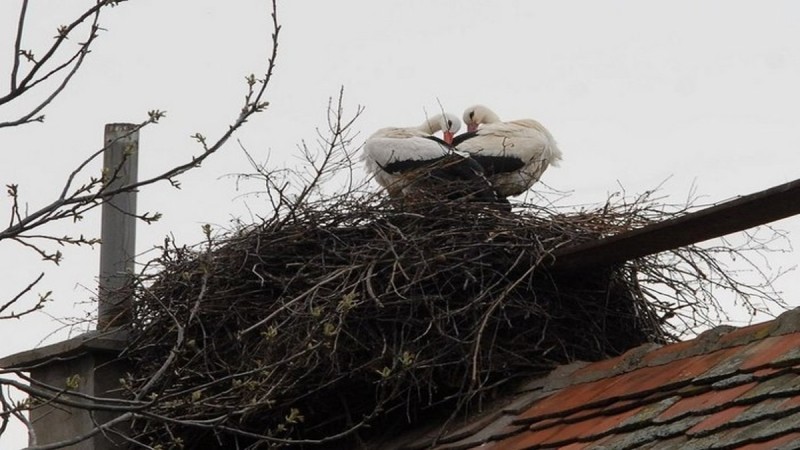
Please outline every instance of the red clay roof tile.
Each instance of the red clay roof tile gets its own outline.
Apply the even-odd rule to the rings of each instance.
[[[600,400],[617,398],[629,396],[636,394],[648,394],[665,386],[683,382],[684,378],[677,378],[669,371],[665,371],[659,367],[646,367],[641,369],[618,376],[616,382],[606,387],[601,394],[597,396],[596,400]]]
[[[677,421],[649,426],[641,428],[625,433],[621,433],[607,439],[605,443],[609,448],[618,449],[638,449],[652,442],[671,439],[684,434],[688,428],[689,429],[698,423],[703,418],[689,416]]]
[[[675,450],[677,449],[686,450],[687,442],[686,436],[679,435],[668,439],[652,442],[645,445],[638,450]]]
[[[651,352],[661,348],[662,346],[655,344],[645,344],[634,348],[617,357],[593,363],[578,370],[571,377],[574,383],[580,383],[598,380],[601,378],[607,378],[630,371],[640,366],[643,358]]]
[[[707,434],[727,425],[740,414],[749,407],[745,405],[741,405],[739,406],[734,406],[719,411],[707,417],[687,431],[687,434],[692,435],[700,435]]]
[[[622,362],[625,356],[624,353],[623,355],[590,364],[579,369],[574,373],[573,377],[580,382],[589,381],[593,381],[601,377],[607,377],[609,373],[614,371]]]
[[[600,395],[596,397],[595,401],[644,393],[678,387],[706,371],[720,361],[729,356],[735,349],[728,349],[708,354],[695,356],[678,360],[670,364],[669,371],[661,366],[646,367],[619,376],[620,380],[612,385]]]
[[[790,415],[774,420],[764,420],[755,422],[742,427],[731,428],[721,433],[710,436],[716,439],[720,446],[727,447],[736,447],[745,444],[767,440],[773,437],[785,434],[791,432],[800,431],[800,413]]]
[[[788,373],[774,377],[768,378],[761,382],[754,388],[741,396],[740,400],[745,401],[754,401],[764,397],[783,393],[796,391],[800,390],[800,379],[795,373]]]
[[[746,411],[745,411],[734,419],[732,423],[736,425],[740,425],[743,423],[751,423],[758,420],[773,419],[790,414],[795,411],[785,409],[783,405],[786,399],[778,398],[769,398],[750,406]]]
[[[715,380],[709,385],[712,389],[719,391],[754,382],[761,382],[763,377],[757,376],[753,373],[739,373],[737,374],[732,374],[727,377]],[[708,381],[702,377],[697,377],[694,381],[702,386],[705,384],[699,384]]]
[[[640,425],[644,423],[651,423],[657,417],[680,401],[680,397],[676,396],[672,396],[650,404],[640,410],[636,415],[622,421],[621,421],[620,426],[626,428],[636,425]]]
[[[538,419],[552,417],[564,413],[579,409],[588,404],[596,397],[600,395],[611,385],[618,380],[608,379],[593,383],[589,383],[571,386],[537,402],[530,409],[519,416],[520,422],[525,422],[530,423]]]
[[[782,407],[785,410],[794,410],[798,408],[800,408],[800,396],[793,396],[784,400]]]
[[[549,437],[543,444],[569,441],[574,440],[585,440],[590,437],[599,437],[608,433],[630,418],[634,417],[641,412],[643,408],[639,407],[625,412],[609,416],[600,416],[593,419],[569,424],[569,427],[562,429],[561,432]]]
[[[719,339],[719,344],[724,346],[733,345],[738,345],[747,344],[754,341],[761,340],[769,336],[770,331],[775,327],[774,321],[769,321],[735,329]]]
[[[595,444],[593,443],[573,443],[568,445],[562,446],[558,449],[560,450],[585,450],[589,448],[591,446]]]
[[[757,385],[758,384],[753,382],[729,389],[721,390],[711,390],[696,396],[685,398],[675,404],[658,417],[655,421],[668,421],[687,414],[697,414],[701,412],[712,410],[737,398]]]
[[[499,442],[493,442],[490,444],[490,448],[496,448],[506,450],[523,449],[538,445],[544,442],[552,436],[558,433],[563,429],[568,427],[570,425],[562,423],[553,427],[536,431],[527,431],[510,437]]]
[[[556,424],[559,424],[565,421],[563,417],[556,417],[554,418],[546,419],[534,422],[530,424],[528,428],[531,430],[537,430],[551,427]]]
[[[765,441],[751,443],[740,447],[736,450],[768,450],[783,449],[800,448],[800,432],[794,432]]]
[[[782,370],[781,368],[772,367],[769,367],[765,368],[759,369],[753,372],[752,373],[753,376],[758,377],[766,377],[776,373]]]
[[[693,381],[697,383],[714,383],[720,380],[729,380],[734,376],[739,373],[742,362],[746,360],[747,356],[742,353],[746,347],[731,347],[726,350],[728,357],[720,361],[704,373],[697,376]]]
[[[751,349],[747,351],[749,358],[740,365],[740,370],[748,370],[772,364],[779,364],[788,360],[791,361],[787,356],[795,356],[795,359],[800,358],[800,333],[771,337],[750,345]]]
[[[673,363],[670,371],[674,372],[676,377],[687,379],[694,378],[707,373],[714,368],[735,356],[739,350],[738,346],[721,350],[684,359],[687,363],[685,367],[677,366]]]
[[[454,442],[450,445],[464,445],[479,446],[492,440],[497,441],[518,434],[523,427],[511,425],[511,421],[516,417],[513,415],[503,415],[498,420],[471,436],[466,437],[459,441]],[[426,448],[430,448],[429,444]],[[442,448],[448,448],[446,446]]]
[[[689,340],[667,345],[653,351],[644,356],[643,361],[646,365],[661,365],[675,360],[677,356],[687,352],[696,347],[698,343],[694,340]]]
[[[503,412],[507,414],[519,414],[524,411],[526,411],[533,403],[535,401],[546,396],[541,390],[537,390],[520,394],[515,400],[503,407]]]

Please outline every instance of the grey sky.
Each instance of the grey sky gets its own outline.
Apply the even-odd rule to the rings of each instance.
[[[693,185],[706,204],[800,178],[800,82],[800,3],[789,1],[479,1],[469,0],[388,2],[341,0],[335,2],[290,0],[279,3],[279,19],[283,27],[276,72],[268,97],[272,107],[249,123],[238,138],[251,152],[278,165],[296,163],[296,143],[315,138],[315,128],[324,127],[326,102],[344,84],[346,106],[367,106],[356,126],[363,138],[379,127],[415,125],[442,106],[458,114],[471,103],[486,103],[504,119],[535,118],[551,130],[565,155],[560,168],[549,169],[542,180],[555,189],[574,192],[565,204],[601,203],[621,185],[632,195],[654,187],[669,178],[661,191],[673,202],[682,202]],[[244,75],[261,72],[270,43],[266,1],[135,0],[111,10],[101,23],[107,29],[71,86],[47,111],[47,123],[0,130],[0,183],[19,183],[32,210],[56,194],[68,170],[101,145],[103,123],[144,120],[149,109],[167,110],[167,119],[143,132],[140,162],[142,175],[153,174],[200,151],[189,135],[199,131],[212,139],[235,118],[245,90]],[[200,241],[202,223],[226,225],[231,217],[248,215],[246,205],[225,175],[249,170],[244,155],[234,141],[183,180],[180,192],[162,184],[141,193],[139,209],[162,211],[164,219],[151,227],[140,224],[139,251],[147,250],[172,232],[181,244]],[[54,289],[56,301],[48,311],[55,317],[71,316],[92,305],[73,306],[90,298],[97,270],[96,251],[67,248],[62,267],[48,267],[34,254],[4,241],[0,246],[0,301],[16,293],[41,271],[48,272],[41,289]],[[92,2],[31,2],[26,47],[41,48],[78,7]],[[42,313],[19,322],[4,321],[0,356],[29,349],[60,325]],[[18,3],[4,0],[0,8],[0,74],[8,74]],[[98,214],[91,214],[83,224],[55,226],[54,233],[99,234]],[[790,273],[778,283],[790,305],[800,305],[797,273]],[[1,448],[24,446],[24,433],[16,430],[0,438]],[[796,265],[796,252],[770,257],[775,268]],[[781,221],[778,227],[800,236],[800,217]],[[254,212],[266,212],[266,205],[252,198],[246,202]],[[2,200],[0,221],[7,221],[8,203]],[[10,118],[16,111],[0,111],[0,120]],[[733,323],[740,326],[747,317],[737,316]]]

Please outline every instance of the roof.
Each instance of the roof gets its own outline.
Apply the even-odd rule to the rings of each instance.
[[[635,348],[618,357],[594,363],[576,363],[560,367],[546,376],[531,381],[503,403],[441,434],[441,425],[394,442],[400,448],[428,448],[436,442],[439,449],[632,449],[748,449],[800,448],[800,308],[785,313],[775,320],[742,328],[723,326],[703,333],[696,339],[664,346],[649,344]]]

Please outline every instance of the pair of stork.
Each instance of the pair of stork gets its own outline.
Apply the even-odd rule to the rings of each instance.
[[[462,121],[453,114],[445,113],[432,117],[419,126],[402,128],[395,127],[379,129],[365,141],[363,157],[367,170],[382,187],[393,197],[407,196],[418,189],[420,180],[457,187],[448,191],[447,195],[450,199],[465,197],[474,201],[507,202],[506,197],[521,194],[530,188],[550,165],[557,166],[562,155],[549,131],[535,120],[527,119],[504,122],[490,109],[482,105],[476,105],[464,110],[463,117],[468,131],[457,136]],[[439,131],[443,132],[443,139],[433,136]]]

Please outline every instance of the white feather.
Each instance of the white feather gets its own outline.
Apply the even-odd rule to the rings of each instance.
[[[467,139],[458,145],[457,149],[473,155],[508,157],[520,160],[524,166],[517,171],[494,174],[490,179],[500,193],[505,196],[521,194],[538,181],[549,166],[557,166],[563,156],[555,140],[548,130],[537,121],[530,119],[517,120],[508,122],[500,122],[498,116],[487,108],[479,105],[465,110],[464,118],[468,125],[482,124],[474,137]]]
[[[389,164],[400,161],[417,161],[432,160],[447,155],[450,149],[427,137],[440,130],[447,129],[452,132],[457,132],[462,123],[457,116],[447,113],[429,119],[419,126],[403,128],[391,127],[378,130],[367,139],[364,145],[362,156],[367,172],[374,176],[375,181],[394,195],[399,194],[403,190],[402,174],[390,174],[382,169]]]
[[[386,173],[382,168],[394,162],[413,160],[431,160],[447,154],[447,149],[433,140],[418,136],[413,136],[404,138],[373,136],[364,144],[364,160],[367,171],[373,175],[376,182],[385,188],[395,191],[403,187],[397,184],[402,180],[402,175]],[[394,189],[390,187],[396,185]]]

